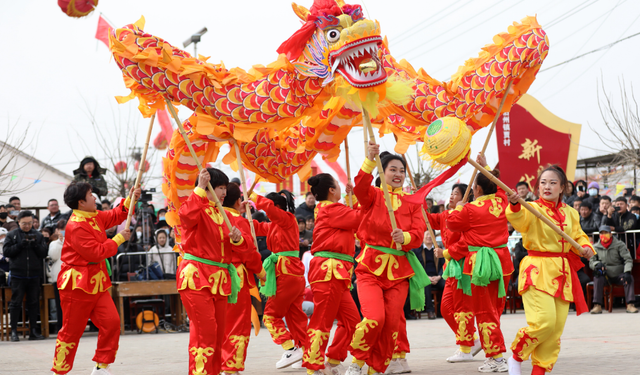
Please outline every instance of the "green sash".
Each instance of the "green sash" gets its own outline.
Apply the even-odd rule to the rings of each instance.
[[[299,258],[299,251],[286,251],[278,253],[273,253],[266,258],[263,263],[263,267],[266,273],[266,278],[265,285],[260,287],[260,293],[264,294],[265,296],[270,297],[275,295],[277,289],[275,268],[277,263],[280,256],[294,257]]]
[[[112,274],[110,262],[108,262],[105,258],[104,262],[105,262],[109,277],[111,277]],[[92,265],[98,264],[100,263],[94,262],[90,262],[87,264]]]
[[[499,248],[503,248],[507,246],[506,244],[494,248],[488,247],[468,246],[470,252],[477,252],[476,256],[474,269],[471,278],[471,283],[478,286],[487,286],[492,281],[499,280],[499,298],[506,296],[502,267],[500,260],[495,250]]]
[[[406,256],[408,261],[415,274],[409,280],[409,293],[411,305],[411,309],[419,311],[424,310],[425,302],[425,295],[424,288],[431,283],[423,267],[420,263],[413,251],[406,252],[379,246],[366,245],[366,246],[388,254],[399,256]]]
[[[313,254],[314,257],[321,257],[325,258],[336,259],[353,263],[355,262],[353,257],[350,256],[345,254],[332,252],[328,251],[320,251]],[[354,284],[350,283],[350,290],[353,290],[353,285]]]
[[[459,260],[451,259],[448,263],[444,271],[442,276],[445,280],[450,277],[456,278],[457,282],[457,289],[462,289],[464,294],[471,296],[471,278],[469,275],[465,275],[463,271],[464,267],[465,257]]]
[[[215,266],[222,268],[226,268],[229,272],[231,280],[231,293],[228,297],[228,303],[237,303],[237,296],[240,289],[240,283],[241,281],[238,275],[236,267],[231,263],[227,264],[218,262],[203,258],[198,257],[188,253],[185,253],[183,257],[184,260],[189,260],[194,261],[205,264]]]

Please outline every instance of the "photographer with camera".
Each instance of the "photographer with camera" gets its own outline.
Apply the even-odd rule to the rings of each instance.
[[[593,286],[594,285],[593,307],[590,314],[602,314],[603,294],[605,282],[611,285],[624,285],[625,297],[628,313],[637,313],[638,309],[634,305],[635,301],[634,280],[631,271],[634,264],[629,251],[624,243],[611,235],[611,231],[610,227],[606,225],[602,225],[599,230],[600,236],[600,241],[593,246],[597,253],[589,261],[589,266],[594,272]]]
[[[28,314],[31,330],[29,340],[41,340],[45,338],[36,331],[39,308],[39,298],[43,268],[43,260],[47,255],[48,251],[43,235],[33,228],[34,216],[30,210],[18,213],[17,220],[19,228],[8,233],[3,249],[4,256],[10,259],[10,266],[12,297],[10,305],[11,323],[11,341],[19,341],[17,330],[17,323],[20,318],[22,310],[22,302],[26,293]]]

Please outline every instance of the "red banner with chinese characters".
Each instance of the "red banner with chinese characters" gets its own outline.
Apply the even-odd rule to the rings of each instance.
[[[570,180],[574,178],[581,125],[568,122],[557,117],[543,107],[539,102],[529,95],[525,95],[510,110],[501,116],[496,125],[496,131],[499,159],[500,179],[513,189],[518,181],[526,181],[531,187],[535,187],[537,177],[540,171],[550,164],[557,164],[565,170]]]

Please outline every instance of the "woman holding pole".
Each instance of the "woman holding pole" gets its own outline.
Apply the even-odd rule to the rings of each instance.
[[[531,212],[522,208],[517,194],[509,195],[510,204],[506,214],[514,229],[522,233],[524,247],[528,249],[528,256],[521,261],[518,288],[523,300],[528,326],[520,329],[511,347],[513,355],[508,361],[510,375],[521,375],[521,362],[531,357],[533,366],[531,375],[541,375],[552,370],[560,350],[560,340],[568,313],[570,303],[575,302],[577,314],[588,311],[576,271],[583,267],[580,256],[590,258],[594,253],[592,245],[580,225],[580,217],[578,212],[561,202],[568,178],[559,166],[549,166],[542,171],[537,180],[540,198],[530,204],[535,210],[558,226],[581,246],[582,250],[576,249]]]
[[[506,350],[504,339],[500,326],[500,319],[505,301],[505,287],[513,270],[513,265],[507,245],[509,235],[505,213],[506,208],[509,203],[504,191],[484,175],[479,175],[474,190],[475,201],[467,204],[460,202],[447,218],[447,227],[453,232],[462,232],[462,237],[467,245],[470,253],[466,256],[462,274],[470,276],[472,309],[481,339],[481,343],[487,359],[478,369],[479,372],[505,372],[509,369],[502,355]],[[478,163],[488,169],[484,156],[481,153],[478,157]],[[499,176],[499,171],[495,170],[490,172],[495,176]]]
[[[379,155],[379,146],[371,139],[368,145],[368,156],[355,179],[354,193],[360,205],[362,213],[362,222],[357,233],[359,239],[366,245],[359,256],[356,271],[358,282],[358,290],[364,318],[356,327],[351,344],[351,353],[355,359],[347,370],[346,375],[360,375],[362,366],[367,362],[370,374],[380,374],[384,373],[392,356],[400,318],[410,284],[409,279],[414,278],[411,283],[411,293],[412,307],[420,309],[424,306],[424,286],[428,280],[424,271],[411,249],[420,247],[426,227],[420,206],[401,201],[403,187],[406,175],[406,166],[401,156],[386,154]],[[385,197],[381,189],[371,186],[373,179],[372,172],[378,165],[382,186],[389,189],[389,197]],[[398,225],[396,229],[393,224],[392,217]],[[391,203],[389,208],[386,203],[387,199]]]
[[[311,187],[311,193],[316,197],[315,224],[311,252],[314,256],[309,265],[308,278],[313,292],[314,312],[308,325],[309,344],[303,357],[303,364],[309,375],[338,374],[337,366],[346,359],[349,342],[361,317],[350,293],[351,279],[354,265],[355,241],[354,235],[362,220],[360,212],[340,203],[341,191],[339,184],[330,174],[323,173],[309,178],[308,183]],[[328,350],[325,364],[325,352],[333,323],[338,318],[338,327],[331,346]],[[353,187],[349,183],[346,190],[351,191]]]

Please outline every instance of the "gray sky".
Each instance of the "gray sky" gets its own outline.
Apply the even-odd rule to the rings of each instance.
[[[106,46],[94,38],[100,11],[117,27],[134,22],[143,14],[146,19],[145,31],[161,37],[178,46],[193,33],[206,26],[209,30],[198,47],[198,52],[216,62],[222,60],[228,68],[236,66],[246,69],[255,64],[267,64],[277,59],[276,48],[301,25],[287,0],[268,1],[246,0],[231,1],[101,0],[97,12],[85,18],[73,20],[60,11],[56,1],[23,0],[7,2],[0,13],[0,44],[4,51],[0,60],[0,132],[3,138],[8,126],[26,127],[29,122],[39,136],[35,156],[70,174],[84,155],[90,152],[99,159],[104,158],[87,114],[94,113],[105,130],[122,125],[127,119],[139,125],[138,146],[142,146],[148,123],[137,112],[137,101],[118,106],[113,96],[129,94]],[[482,46],[491,42],[493,36],[528,15],[536,15],[550,38],[550,52],[542,68],[551,66],[640,31],[640,2],[633,0],[537,0],[515,1],[464,0],[454,1],[397,0],[393,1],[366,0],[365,16],[379,20],[384,35],[388,36],[392,53],[398,60],[405,58],[417,69],[421,67],[438,80],[447,80],[466,59],[476,56]],[[597,103],[598,84],[603,82],[608,92],[617,93],[619,80],[624,79],[629,84],[639,82],[640,73],[637,67],[640,36],[540,74],[528,92],[555,114],[568,121],[583,124],[578,158],[610,153],[610,147],[601,143],[589,125],[597,131],[604,131]],[[357,169],[364,157],[359,129],[350,135],[352,171]],[[474,138],[472,150],[479,151],[487,131],[481,130]],[[495,136],[487,152],[489,164],[497,162]],[[382,138],[382,144],[391,150],[394,143],[392,136]],[[459,177],[464,182],[468,182],[470,167],[466,166]],[[189,112],[183,107],[180,116],[185,119]],[[299,5],[310,6],[311,1],[300,1]],[[158,161],[164,152],[157,152],[154,156]],[[439,195],[448,196],[444,187]],[[415,159],[415,150],[408,152]]]

